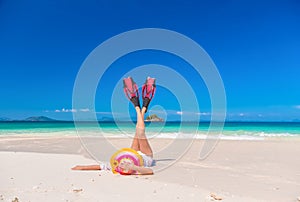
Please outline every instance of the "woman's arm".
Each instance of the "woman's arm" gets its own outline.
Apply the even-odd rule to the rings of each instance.
[[[134,165],[135,164],[122,164],[124,165],[120,165],[120,167],[125,168],[131,170],[137,171],[139,174],[144,175],[151,175],[153,174],[153,170],[150,168],[143,167]],[[101,170],[101,169],[100,165],[78,165],[70,169],[74,170]]]
[[[72,168],[70,169],[75,170],[101,170],[100,165],[78,165]]]
[[[130,170],[137,171],[138,174],[143,175],[151,175],[153,174],[153,170],[150,168],[139,166],[134,165],[132,162],[122,162],[119,166],[124,169],[126,170]]]
[[[132,168],[132,170],[134,170],[138,172],[139,174],[144,175],[153,175],[153,170],[150,168],[138,166],[134,165]]]

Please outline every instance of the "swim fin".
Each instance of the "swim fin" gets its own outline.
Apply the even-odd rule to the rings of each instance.
[[[150,102],[154,96],[156,88],[156,83],[155,85],[156,80],[155,78],[147,77],[147,78],[142,88],[143,107],[147,108],[146,109],[146,113],[148,108]]]
[[[124,92],[127,98],[132,102],[135,107],[137,106],[140,107],[139,96],[138,88],[136,84],[132,78],[133,77],[130,77],[123,79],[123,85]]]

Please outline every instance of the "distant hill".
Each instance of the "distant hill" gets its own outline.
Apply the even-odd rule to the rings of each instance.
[[[0,121],[11,121],[11,119],[4,117],[0,117]]]
[[[48,117],[42,116],[32,116],[34,117],[29,117],[25,119],[15,120],[17,119],[12,119],[4,117],[0,117],[0,122],[13,121],[11,122],[16,121],[21,121],[36,122],[42,122],[53,121],[57,121],[59,120],[52,119]]]
[[[40,116],[32,116],[34,117],[29,117],[23,120],[20,121],[31,121],[36,122],[51,121],[57,121],[57,120],[49,118],[50,117]]]

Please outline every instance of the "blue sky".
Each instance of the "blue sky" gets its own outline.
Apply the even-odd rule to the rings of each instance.
[[[142,28],[158,28],[169,29],[184,34],[201,45],[214,61],[224,82],[227,100],[227,119],[232,120],[267,120],[288,121],[300,119],[300,76],[300,4],[298,0],[266,1],[240,1],[236,0],[224,1],[219,0],[205,1],[186,1],[178,0],[156,1],[133,0],[123,1],[119,0],[101,1],[92,0],[82,1],[33,0],[21,1],[0,0],[0,93],[1,97],[0,116],[19,119],[34,115],[44,115],[52,118],[68,120],[72,119],[72,111],[87,111],[91,109],[72,109],[72,93],[75,80],[82,63],[92,50],[109,38],[126,31]],[[155,51],[145,51],[130,54],[121,58],[112,65],[103,77],[106,87],[99,86],[99,91],[96,96],[96,104],[95,108],[100,118],[104,116],[110,117],[111,110],[110,106],[111,92],[117,82],[126,72],[138,66],[154,63],[172,67],[187,79],[192,86],[201,86],[194,91],[199,100],[201,112],[209,114],[210,110],[210,101],[200,78],[196,77],[188,64],[172,55]],[[191,113],[194,109],[182,110],[171,91],[159,87],[152,106],[161,106],[169,115],[169,119],[179,119],[181,113]],[[124,67],[123,72],[119,73],[113,70],[118,66]]]

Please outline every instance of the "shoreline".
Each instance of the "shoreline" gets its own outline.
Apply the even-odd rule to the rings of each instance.
[[[87,137],[79,136],[71,136],[47,135],[49,136],[39,135],[36,136],[32,135],[10,135],[4,136],[0,136],[0,151],[8,151],[31,152],[32,149],[38,153],[43,152],[42,147],[48,148],[46,153],[63,154],[80,154],[77,149],[83,146],[82,142],[91,141],[89,142],[98,141],[100,143],[103,141],[109,141],[113,145],[120,148],[125,147],[131,143],[133,137],[108,137],[86,136]],[[279,142],[277,143],[295,141],[300,143],[300,137],[296,136],[288,136],[286,137],[267,137],[263,139],[226,139],[216,138],[211,139],[212,140],[218,143],[221,142],[240,142]],[[163,143],[168,144],[168,142],[179,141],[202,142],[209,141],[210,139],[200,138],[164,138],[156,137],[154,138],[149,138],[150,143],[165,142]],[[60,150],[56,150],[60,146],[65,149]],[[68,145],[68,147],[64,147],[63,145]],[[53,147],[52,145],[57,145]],[[39,148],[39,144],[41,144]]]
[[[265,136],[261,135],[261,136],[255,135],[257,136],[251,135],[237,135],[235,134],[231,135],[225,134],[227,135],[218,135],[212,134],[208,135],[203,133],[203,134],[199,133],[199,134],[194,135],[190,133],[181,134],[168,132],[169,133],[163,133],[160,135],[148,135],[148,139],[168,139],[172,140],[177,139],[190,139],[203,141],[207,139],[213,139],[223,141],[263,141],[276,140],[280,141],[291,140],[300,140],[300,135],[292,134],[284,135],[270,134]],[[4,135],[0,133],[0,142],[2,138],[3,139],[35,139],[68,138],[76,138],[80,139],[89,138],[93,138],[116,139],[129,139],[133,138],[133,133],[120,135],[105,133],[103,135],[99,135],[99,133],[93,132],[85,135],[79,134],[75,131],[59,131],[57,132],[48,132],[26,133],[21,133],[23,134],[17,133]]]
[[[199,153],[204,142],[203,140],[195,140],[183,157],[173,162],[161,159],[157,155],[153,158],[159,160],[155,169],[161,165],[167,165],[164,169],[156,171],[153,176],[130,176],[126,177],[103,171],[86,172],[82,171],[71,171],[70,168],[76,164],[93,164],[97,163],[83,148],[78,137],[52,137],[32,137],[28,138],[20,137],[0,138],[0,160],[3,165],[0,170],[0,192],[6,199],[15,195],[19,197],[20,201],[26,200],[35,201],[62,201],[62,198],[71,201],[85,201],[85,199],[101,201],[100,195],[107,201],[119,200],[123,197],[128,197],[135,194],[134,201],[149,195],[144,201],[149,201],[153,198],[158,200],[201,201],[212,201],[209,193],[215,193],[226,201],[295,201],[300,195],[300,162],[296,159],[300,154],[300,138],[273,138],[261,141],[220,140],[209,156],[203,160],[199,160]],[[155,151],[159,152],[172,143],[172,139],[153,139],[149,141]],[[86,143],[90,143],[91,149],[107,157],[111,155],[105,152],[105,148],[100,149],[99,142],[95,142],[95,138],[85,138]],[[113,138],[108,140],[116,147],[123,147],[130,144],[131,139]],[[119,183],[123,183],[122,194],[116,195],[113,187],[117,187]],[[130,188],[133,181],[139,191],[134,193]],[[77,192],[73,189],[84,190]],[[174,165],[168,166],[169,162]],[[32,179],[32,183],[28,178]]]

